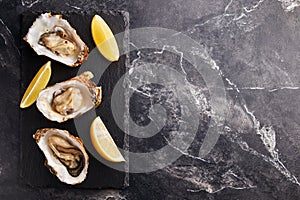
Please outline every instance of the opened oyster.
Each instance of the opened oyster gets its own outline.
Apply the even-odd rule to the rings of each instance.
[[[66,20],[62,19],[62,15],[51,15],[51,13],[46,13],[39,16],[33,24],[24,38],[36,52],[39,55],[44,55],[49,57],[52,59],[73,67],[78,66],[87,59],[88,53],[88,47],[79,37],[76,32]]]
[[[37,107],[40,112],[47,118],[52,121],[63,122],[72,119],[81,115],[93,108],[97,107],[101,101],[101,87],[96,87],[95,83],[90,80],[94,75],[90,72],[85,72],[80,75],[63,82],[54,85],[46,88],[40,92],[36,102]]]
[[[39,147],[43,152],[46,158],[45,164],[53,174],[55,174],[59,179],[61,181],[68,184],[78,184],[85,180],[87,173],[88,168],[88,164],[89,159],[82,142],[79,138],[72,135],[67,131],[53,128],[45,128],[37,130],[33,137],[36,141]]]

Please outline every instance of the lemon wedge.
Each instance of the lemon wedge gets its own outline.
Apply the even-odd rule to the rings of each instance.
[[[111,136],[100,117],[98,115],[93,121],[90,127],[90,135],[92,143],[97,152],[104,158],[109,161],[114,162],[120,162],[125,161],[124,157],[122,156],[117,147]]]
[[[28,107],[34,103],[38,97],[40,91],[46,87],[48,83],[51,76],[51,61],[48,61],[47,63],[43,65],[34,77],[26,90],[24,94],[20,104],[20,108],[24,108]]]
[[[111,62],[118,61],[120,54],[119,56],[119,51],[117,43],[115,38],[111,30],[107,24],[99,15],[95,15],[92,20],[91,25],[91,30],[93,39],[97,47],[102,55]]]

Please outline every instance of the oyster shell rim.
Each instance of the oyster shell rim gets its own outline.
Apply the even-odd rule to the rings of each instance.
[[[61,182],[72,185],[76,185],[81,183],[86,179],[88,171],[89,159],[89,157],[84,147],[83,141],[78,137],[73,135],[69,132],[66,130],[64,130],[56,128],[39,128],[41,129],[37,129],[37,130],[33,136],[33,138],[44,155],[45,159],[44,165],[48,168],[50,172],[56,176]],[[63,177],[59,176],[59,172],[50,164],[49,163],[49,159],[44,152],[44,151],[40,146],[40,140],[48,134],[58,134],[56,133],[49,133],[49,131],[56,131],[64,133],[63,137],[70,141],[73,145],[80,149],[80,150],[83,154],[85,159],[85,165],[83,169],[77,177],[73,177],[67,172],[71,179],[75,179],[81,176],[81,179],[75,182],[69,182],[64,180]],[[47,146],[46,149],[52,151],[49,146]],[[60,162],[57,158],[52,155],[52,158],[54,158]],[[74,143],[77,143],[77,145],[74,145]],[[80,175],[83,173],[83,176]],[[63,134],[59,134],[60,136]]]
[[[40,92],[36,101],[36,105],[38,109],[44,116],[45,117],[51,121],[55,121],[61,123],[69,120],[78,117],[94,108],[98,107],[102,101],[102,87],[100,86],[98,87],[94,82],[90,80],[93,76],[93,75],[90,71],[86,71],[79,75],[71,78],[67,80],[53,84],[53,85],[47,87],[41,91]],[[81,88],[86,90],[85,93],[89,92],[89,97],[87,96],[83,97],[85,98],[90,98],[91,102],[87,102],[91,104],[89,108],[85,109],[81,109],[80,111],[77,111],[77,114],[72,113],[68,115],[61,115],[60,113],[53,111],[47,112],[45,111],[51,109],[53,110],[50,105],[53,98],[53,97],[49,95],[54,95],[52,91],[51,93],[51,89],[57,87],[62,89],[63,85],[68,84],[72,85],[72,82],[74,82],[73,85],[75,85],[75,82],[79,83]],[[43,93],[47,92],[51,94],[47,95]],[[47,98],[51,98],[52,99],[47,99]],[[47,105],[47,109],[46,108]]]
[[[80,65],[85,61],[86,61],[88,57],[89,49],[87,45],[85,43],[77,33],[76,29],[73,28],[69,22],[65,19],[63,19],[63,15],[61,14],[54,14],[53,16],[51,12],[47,12],[39,15],[32,24],[27,33],[23,38],[38,55],[41,55],[46,56],[52,59],[53,60],[57,61],[71,67],[76,67]],[[64,22],[70,28],[73,35],[77,37],[74,38],[79,41],[83,47],[83,49],[78,53],[77,58],[74,63],[70,64],[67,64],[58,59],[54,58],[55,57],[59,57],[49,50],[46,50],[51,54],[53,55],[49,56],[45,54],[47,53],[39,51],[29,40],[30,32],[38,24],[39,20],[43,20],[40,18],[44,17],[44,16],[48,18],[55,17]],[[43,46],[41,45],[37,43],[36,45]]]

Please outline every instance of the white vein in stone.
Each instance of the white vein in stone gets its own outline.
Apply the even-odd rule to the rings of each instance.
[[[291,173],[278,158],[269,157],[263,154],[258,152],[254,149],[250,147],[249,146],[246,142],[241,140],[241,139],[236,136],[233,137],[235,138],[229,137],[229,138],[231,141],[239,145],[241,149],[250,153],[251,154],[261,158],[266,162],[270,163],[273,167],[274,167],[290,181],[300,186],[300,184],[297,178],[292,174]],[[278,156],[278,153],[277,154]]]
[[[272,127],[273,126],[264,126],[260,129],[260,122],[255,116],[253,112],[249,111],[249,110],[245,104],[243,106],[247,114],[251,117],[254,124],[254,128],[256,129],[256,133],[261,136],[260,137],[265,147],[268,151],[270,153],[271,157],[269,157],[263,154],[259,153],[255,150],[252,148],[250,148],[246,142],[241,140],[242,139],[238,139],[234,142],[237,142],[242,149],[252,154],[262,158],[273,166],[289,180],[294,183],[300,186],[300,184],[295,176],[291,174],[291,173],[279,159],[278,149],[274,148],[276,147],[276,134]]]
[[[265,0],[260,0],[256,3],[253,5],[249,7],[245,6],[242,6],[241,9],[237,9],[233,12],[230,12],[231,7],[233,7],[235,2],[239,3],[241,1],[237,0],[231,0],[225,7],[223,12],[219,15],[217,15],[199,24],[195,24],[192,28],[187,30],[188,32],[193,33],[194,33],[196,28],[200,26],[202,26],[211,23],[212,26],[218,28],[228,27],[231,23],[236,23],[238,27],[245,31],[245,32],[249,32],[256,28],[259,24],[255,24],[252,20],[244,21],[243,20],[244,18],[248,18],[250,13],[254,12],[255,11],[262,5]]]
[[[274,130],[270,133],[265,132],[267,131],[263,131],[267,128],[260,129],[260,123],[256,118],[252,111],[251,113],[245,103],[243,106],[246,113],[252,118],[256,131],[257,129],[257,134],[259,134],[262,141],[266,148],[270,153],[272,157],[273,158],[270,158],[264,155],[259,153],[253,149],[253,151],[249,151],[251,153],[255,152],[255,155],[258,155],[264,159],[265,161],[270,163],[284,175],[287,179],[296,184],[300,185],[296,177],[290,173],[284,165],[279,159],[278,151],[279,150],[275,149],[276,143],[276,134]],[[222,71],[219,67],[214,67],[217,66],[215,61],[208,55],[206,57],[209,61],[209,63],[213,63],[213,69],[218,70],[220,75],[224,77],[224,78],[233,88],[235,90],[240,94],[240,90],[236,84],[228,78],[224,76],[223,72]],[[294,89],[300,89],[297,87],[291,87]],[[248,146],[248,145],[245,141],[244,143]],[[249,150],[249,146],[248,148],[244,149]],[[268,127],[272,130],[272,127]],[[290,89],[292,88],[288,87],[286,87]],[[262,89],[264,88],[260,88],[258,89]]]
[[[22,7],[23,6],[24,6],[28,8],[30,8],[35,4],[40,2],[40,0],[33,0],[35,1],[31,0],[21,0]]]
[[[300,88],[300,87],[280,87],[282,88],[278,88],[270,89],[269,92],[274,92],[280,90],[299,90]]]
[[[227,14],[227,12],[234,0],[230,0],[230,2],[226,5],[224,10],[224,14]]]
[[[176,46],[164,45],[163,46],[161,51],[155,51],[154,54],[163,54],[164,50],[165,52],[167,48],[173,49],[173,51],[174,51],[180,55],[180,66],[183,73],[187,75],[187,74],[183,66],[183,52],[177,50]]]
[[[134,67],[137,61],[141,59],[141,51],[137,49],[139,49],[134,43],[130,42],[129,41],[129,45],[132,45],[137,51],[136,56],[137,54],[137,58],[133,60],[131,66]]]
[[[265,161],[269,163],[274,167],[289,180],[295,184],[300,185],[297,179],[284,165],[279,158],[278,150],[276,148],[276,134],[272,127],[272,126],[265,127],[260,128],[260,123],[255,116],[253,112],[250,111],[245,103],[241,106],[243,106],[244,110],[252,119],[256,131],[264,145],[266,149],[267,149],[271,156],[267,156],[263,154],[258,152],[254,149],[248,146],[246,142],[236,137],[232,141],[238,144],[243,150],[261,158]],[[220,75],[227,81],[229,85],[231,85],[233,90],[237,91],[237,93],[240,93],[240,90],[236,84],[228,78],[224,76],[222,71],[216,63],[210,56],[206,49],[203,51],[193,49],[191,52],[195,55],[200,55],[205,61],[207,63],[211,66],[211,68],[219,72]],[[188,153],[176,147],[169,142],[167,138],[164,139],[169,143],[170,146],[184,155],[193,159],[200,160],[206,162],[208,162],[202,158],[195,156],[191,155]],[[246,11],[252,12],[256,9],[261,5],[263,1],[259,1],[259,2]],[[249,87],[245,89],[261,90],[266,89],[262,87]],[[141,52],[137,52],[138,57],[131,63],[135,64],[141,57]],[[300,89],[298,87],[283,87],[279,89]],[[162,51],[155,52],[161,54],[167,47],[170,48],[169,46],[164,46]],[[233,1],[231,0],[226,9],[226,13]],[[193,192],[202,191],[200,190],[195,190],[191,189],[187,191]],[[244,187],[238,188],[240,187],[232,187],[235,189],[245,189]],[[278,89],[271,89],[272,92],[278,90]],[[171,47],[174,51],[178,50]],[[181,67],[182,65],[182,58],[181,60]],[[208,192],[214,192],[209,190],[208,190]],[[182,56],[183,58],[183,54],[179,54]],[[134,46],[134,44],[130,44]],[[249,186],[248,188],[253,186]],[[219,189],[221,190],[225,188]]]
[[[0,21],[1,25],[4,29],[0,35],[3,39],[4,40],[4,44],[7,46],[6,50],[0,53],[1,67],[3,67],[9,63],[12,62],[19,62],[17,61],[20,60],[15,58],[16,53],[19,57],[20,55],[20,54],[19,50],[16,45],[14,39],[10,30],[9,29],[2,20],[1,18]],[[9,55],[8,59],[5,55],[4,57],[2,56],[6,54]]]
[[[288,12],[293,11],[296,7],[300,6],[300,0],[279,0],[277,1],[281,2],[282,7],[284,10],[284,11]]]
[[[199,174],[193,169],[201,170],[194,166],[185,166],[184,168],[178,171],[176,171],[177,167],[174,167],[174,169],[168,168],[166,169],[171,175],[189,182],[198,187],[197,189],[190,189],[192,188],[187,189],[187,192],[197,193],[198,192],[205,191],[212,194],[220,191],[227,188],[238,189],[247,189],[254,188],[257,186],[253,186],[251,181],[245,177],[241,177],[237,175],[230,169],[219,177],[223,180],[221,181],[222,185],[214,185],[213,180],[214,179],[206,179],[204,176],[202,179],[201,173],[199,177]],[[181,172],[186,172],[185,167],[189,171],[193,173],[191,176],[182,176]],[[232,176],[242,182],[237,182],[230,177]]]
[[[267,90],[269,92],[273,92],[281,90],[299,90],[300,88],[300,87],[289,86],[285,86],[287,87],[273,88],[272,89],[265,87],[241,87],[237,88],[241,91],[242,90]],[[235,88],[233,87],[227,87],[226,90],[235,90]]]
[[[229,85],[233,86],[234,89],[239,93],[240,93],[240,91],[236,84],[233,83],[230,79],[226,78],[224,79],[227,81]]]
[[[0,35],[3,39],[4,40],[4,44],[7,45],[7,41],[5,36],[3,35],[5,34],[0,33]]]
[[[77,6],[71,5],[68,3],[66,3],[66,5],[77,10],[80,10],[83,9]]]
[[[272,157],[271,158],[259,153],[254,150],[249,152],[252,153],[255,151],[257,155],[259,155],[266,161],[270,163],[284,175],[287,179],[296,184],[300,185],[296,177],[290,173],[284,165],[279,159],[278,151],[279,150],[275,149],[276,143],[276,135],[275,131],[271,134],[275,134],[272,136],[266,134],[270,134],[268,133],[267,133],[261,129],[260,128],[260,123],[255,116],[253,112],[250,112],[246,104],[245,103],[241,106],[243,106],[245,111],[252,119],[254,125],[257,132],[261,137],[260,137],[267,150],[269,151]],[[237,85],[232,81],[229,78],[225,77],[222,71],[219,67],[214,67],[212,68],[218,70],[220,75],[223,76],[228,83],[233,86],[234,90],[235,90],[239,93],[241,92],[240,91]],[[216,63],[208,54],[207,57],[211,64],[212,63]],[[246,142],[247,146],[249,145]],[[274,147],[273,149],[271,148]]]
[[[269,67],[278,69],[278,72],[280,72],[286,77],[288,82],[290,83],[288,84],[293,84],[293,82],[290,77],[290,76],[285,70],[281,69],[278,65],[271,62],[266,55],[262,54],[263,58],[264,57],[268,59],[263,59],[263,62],[264,66],[269,68]]]
[[[275,149],[276,143],[276,136],[275,131],[270,134],[274,135],[270,135],[263,130],[265,129],[260,129],[260,123],[255,116],[253,112],[250,112],[246,104],[244,102],[243,106],[245,111],[252,119],[254,125],[257,132],[261,137],[260,137],[267,150],[269,151],[272,157],[273,158],[270,158],[262,154],[260,154],[254,150],[249,152],[251,153],[255,152],[256,155],[260,155],[264,160],[270,163],[277,169],[286,177],[291,181],[296,184],[300,185],[296,177],[290,173],[280,160],[278,154],[277,149]],[[212,69],[218,70],[220,75],[232,86],[233,86],[234,90],[240,93],[240,90],[236,84],[228,78],[223,76],[224,75],[221,69],[217,66],[215,61],[207,54],[206,56],[206,60],[213,65]],[[298,89],[300,88],[294,87],[292,88],[294,89]],[[249,145],[246,142],[247,146]],[[248,149],[250,148],[245,148]]]
[[[174,149],[175,150],[179,152],[183,155],[193,159],[202,161],[206,163],[210,163],[208,161],[200,157],[191,155],[189,153],[182,150],[175,146],[170,142],[168,138],[165,138],[167,137],[163,135],[163,138],[167,141],[168,145]]]
[[[13,35],[12,34],[10,30],[5,24],[1,18],[0,19],[0,23],[2,23],[6,30],[9,34],[9,35]],[[3,35],[2,33],[1,35]]]
[[[202,48],[201,51],[198,49],[192,49],[190,52],[191,54],[195,56],[199,56],[204,59],[205,62],[210,65],[212,69],[217,71],[220,74],[218,75],[223,75],[222,70],[221,72],[220,67],[216,64],[215,60],[213,60],[209,54],[207,49],[205,47],[202,51]]]
[[[245,7],[243,7],[244,11],[248,13],[250,13],[256,10],[265,0],[259,0],[258,2],[249,8]]]
[[[133,89],[132,90],[141,94],[150,98],[153,97],[151,95],[140,90],[138,90],[138,89],[131,86],[129,86],[129,89]]]
[[[205,191],[211,193],[209,194],[213,194],[221,191],[227,188],[231,189],[242,190],[247,189],[256,188],[256,186],[251,186],[251,185],[249,186],[242,187],[228,186],[222,186],[220,189],[216,190],[211,190],[213,189],[206,190]],[[204,190],[205,189],[187,189],[187,192],[196,193],[204,191]]]

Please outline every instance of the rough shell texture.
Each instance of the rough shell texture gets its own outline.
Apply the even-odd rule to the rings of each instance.
[[[96,87],[95,83],[90,80],[94,75],[90,72],[85,72],[80,75],[63,82],[54,85],[46,88],[40,92],[36,103],[38,110],[47,118],[52,121],[63,122],[75,118],[96,107],[100,104],[102,96],[101,87]],[[70,87],[79,88],[83,98],[83,102],[81,104],[80,109],[66,115],[61,114],[54,109],[53,105],[53,101],[55,94],[59,92],[64,90]]]
[[[51,15],[51,13],[44,13],[38,17],[29,30],[27,34],[24,38],[36,52],[39,55],[44,55],[49,57],[54,60],[58,61],[72,67],[75,67],[79,65],[87,59],[89,50],[87,46],[81,39],[77,34],[75,29],[71,27],[71,26],[66,20],[62,19],[62,15]],[[72,44],[72,53],[62,56],[57,53],[57,51],[53,50],[52,51],[44,45],[41,44],[41,38],[43,34],[55,33],[56,31],[60,31],[63,30],[65,38],[63,36],[63,41],[69,44]],[[57,37],[53,37],[54,39],[49,38],[50,41],[53,40],[52,46],[55,45],[60,46],[56,48],[58,48],[64,52],[69,47],[61,45],[65,43],[57,42],[58,35]],[[61,49],[66,48],[63,50]]]
[[[72,135],[67,131],[53,128],[43,128],[45,129],[41,129],[37,130],[33,137],[36,141],[37,144],[44,154],[46,159],[45,164],[53,174],[57,176],[60,181],[65,183],[75,185],[73,184],[78,184],[85,180],[87,173],[88,169],[89,159],[88,155],[86,152],[82,142],[81,139]],[[54,136],[59,136],[65,139],[70,144],[81,151],[84,159],[84,166],[81,171],[79,175],[75,177],[71,175],[70,174],[67,169],[65,165],[54,155],[54,153],[49,146],[48,141],[49,137]]]

